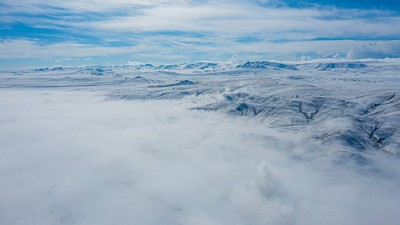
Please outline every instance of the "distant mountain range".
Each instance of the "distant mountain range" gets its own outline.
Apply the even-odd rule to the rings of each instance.
[[[359,62],[316,62],[294,63],[285,63],[270,61],[248,61],[244,63],[223,62],[225,63],[209,62],[183,63],[181,64],[161,64],[161,65],[145,63],[137,63],[125,65],[99,65],[75,67],[62,67],[58,66],[53,68],[39,68],[34,71],[53,71],[76,70],[84,70],[88,71],[94,75],[101,75],[107,72],[107,70],[114,69],[124,69],[146,71],[163,71],[208,72],[233,71],[246,69],[247,70],[303,70],[301,69],[327,70],[356,69],[365,68],[369,66],[365,63]]]

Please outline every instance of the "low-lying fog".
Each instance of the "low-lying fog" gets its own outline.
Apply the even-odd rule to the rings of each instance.
[[[313,130],[286,131],[278,128],[269,128],[266,123],[241,117],[233,117],[222,113],[191,110],[197,104],[188,98],[180,100],[126,101],[107,98],[100,92],[73,92],[54,90],[10,90],[2,89],[0,96],[0,224],[26,224],[55,225],[62,224],[97,225],[150,224],[217,225],[231,224],[274,225],[288,224],[309,225],[315,224],[334,225],[394,225],[400,222],[400,166],[397,159],[383,153],[374,153],[375,163],[367,169],[335,163],[335,145],[324,146],[312,137]]]

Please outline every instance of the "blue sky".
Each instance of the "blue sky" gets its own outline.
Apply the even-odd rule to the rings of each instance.
[[[229,0],[216,1],[200,0],[196,1],[186,0],[72,0],[68,1],[58,0],[49,1],[33,0],[18,1],[14,0],[1,0],[0,5],[0,68],[36,67],[61,65],[104,64],[125,64],[131,61],[158,63],[173,63],[203,61],[225,61],[234,56],[247,60],[296,60],[305,55],[315,58],[325,58],[336,57],[356,59],[361,58],[400,57],[400,0],[355,0],[351,1],[341,0]]]

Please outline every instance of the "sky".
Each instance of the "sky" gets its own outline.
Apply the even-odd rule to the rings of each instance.
[[[201,61],[227,61],[234,57],[245,60],[299,60],[303,55],[313,58],[396,58],[400,56],[400,2],[396,0],[299,0],[223,0],[219,1],[199,0],[72,0],[68,1],[56,0],[51,1],[29,0],[1,0],[0,5],[0,68],[10,68],[102,64],[125,64],[129,62],[164,63],[177,63]]]

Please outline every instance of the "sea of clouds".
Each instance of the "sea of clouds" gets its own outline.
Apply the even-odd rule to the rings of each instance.
[[[400,166],[397,159],[382,153],[370,153],[374,161],[368,169],[334,163],[335,145],[326,146],[312,138],[314,130],[287,130],[269,127],[266,122],[230,116],[216,112],[191,110],[197,103],[191,99],[158,101],[120,100],[108,98],[102,92],[47,90],[4,90],[0,91],[0,224],[59,225],[63,224],[90,225],[160,224],[209,225],[238,224],[305,225],[317,224],[332,225],[394,225],[400,222]]]

